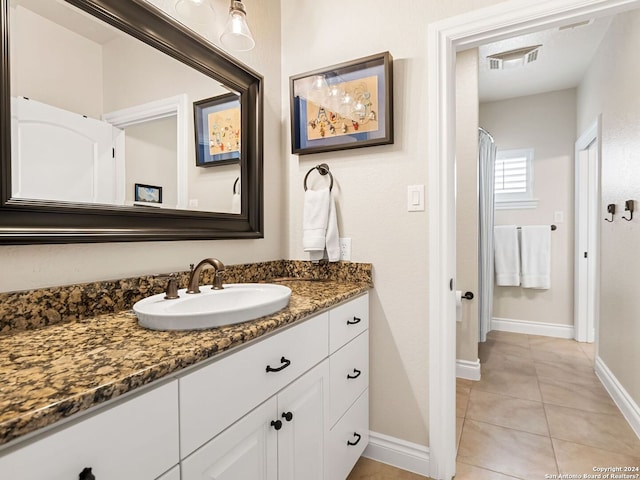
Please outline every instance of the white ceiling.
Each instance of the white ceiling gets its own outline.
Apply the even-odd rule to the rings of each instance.
[[[591,24],[561,30],[557,28],[504,40],[479,47],[479,102],[486,102],[576,87],[580,82],[611,22],[611,17],[595,19]],[[498,53],[537,44],[542,44],[537,61],[520,67],[502,70],[489,70],[486,56]]]
[[[35,13],[56,23],[61,26],[101,45],[105,44],[122,34],[119,30],[103,22],[97,20],[92,16],[77,8],[67,3],[51,0],[12,0],[11,4],[14,7],[21,6]]]

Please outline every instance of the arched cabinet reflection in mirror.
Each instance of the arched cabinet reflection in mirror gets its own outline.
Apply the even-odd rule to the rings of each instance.
[[[263,111],[262,76],[204,40],[187,28],[143,0],[66,0],[62,2],[43,2],[39,0],[0,0],[1,51],[0,83],[0,244],[18,244],[246,238],[261,238],[263,234]],[[133,117],[156,121],[175,138],[170,146],[154,145],[151,153],[141,154],[127,142],[126,153],[137,152],[130,157],[159,157],[158,150],[168,151],[169,167],[131,165],[129,157],[117,164],[118,180],[107,198],[96,196],[91,184],[88,195],[76,197],[49,192],[44,184],[53,176],[49,174],[39,176],[34,186],[25,181],[27,169],[11,153],[30,151],[43,166],[30,169],[37,172],[55,171],[59,164],[60,175],[77,176],[74,164],[66,164],[67,158],[51,161],[53,147],[38,133],[28,145],[18,144],[28,136],[12,134],[18,127],[18,101],[43,102],[44,108],[60,108],[66,95],[78,99],[78,84],[87,87],[101,86],[97,98],[98,111],[90,105],[63,107],[63,115],[71,112],[79,118],[106,120],[117,116],[117,127],[141,124]],[[101,57],[94,61],[102,71],[91,79],[49,79],[47,70],[71,71],[58,63],[47,66],[41,60],[56,58],[45,51],[55,42],[31,41],[28,28],[20,29],[14,14],[21,8],[28,21],[41,22],[45,31],[50,18],[40,19],[50,12],[72,36],[69,45],[78,43],[73,35],[88,35],[97,44]],[[230,92],[239,98],[239,115],[236,100],[229,108],[235,108],[234,115],[225,115],[225,104],[210,110],[211,118],[233,118],[235,159],[213,167],[196,166],[195,150],[198,139],[194,127],[194,104],[205,99],[233,97]],[[138,52],[138,62],[133,54],[125,60],[117,50],[102,48],[112,38],[137,43],[118,46],[119,51]],[[208,161],[229,157],[219,149],[231,147],[231,142],[222,145],[218,139],[211,143]],[[133,138],[164,138],[163,134],[145,128],[126,134]],[[23,46],[39,57],[26,66]],[[161,169],[168,174],[162,180],[143,173]],[[51,86],[62,89],[66,83],[74,84],[70,94],[52,90]],[[89,28],[76,25],[82,19],[101,22]],[[219,135],[220,120],[203,135]],[[137,81],[140,95],[133,100],[127,98],[136,88],[129,86]],[[223,190],[223,199],[216,203],[211,197]],[[148,64],[161,65],[161,71],[150,71]],[[152,186],[164,183],[164,195]],[[144,191],[146,198],[133,198],[135,192]],[[38,82],[47,86],[48,93],[34,85]],[[76,56],[63,49],[62,58]],[[224,188],[212,182],[224,179]],[[56,13],[61,5],[70,10]]]

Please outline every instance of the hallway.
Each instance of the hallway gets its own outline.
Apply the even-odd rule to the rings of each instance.
[[[511,479],[540,480],[562,473],[569,474],[594,474],[594,467],[640,467],[640,442],[593,372],[594,345],[556,338],[493,331],[488,334],[487,342],[478,346],[483,378],[479,382],[457,379],[457,422],[458,456],[456,480],[507,480]],[[640,472],[627,472],[633,476]]]

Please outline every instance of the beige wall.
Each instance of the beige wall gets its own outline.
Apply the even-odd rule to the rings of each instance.
[[[428,204],[426,212],[407,212],[407,185],[427,184],[427,130],[428,126],[427,83],[427,25],[437,20],[497,2],[469,0],[426,2],[412,2],[409,12],[395,3],[381,0],[326,1],[300,0],[294,2],[282,2],[283,99],[285,148],[290,153],[288,76],[389,50],[394,59],[395,141],[392,145],[301,156],[286,154],[288,193],[289,257],[297,259],[306,258],[301,246],[303,178],[309,169],[321,162],[327,162],[335,178],[341,236],[352,238],[352,260],[373,262],[375,287],[371,296],[370,364],[371,368],[370,411],[371,427],[373,431],[425,445],[428,441],[428,263]]]
[[[172,116],[127,127],[125,141],[125,199],[127,204],[131,204],[135,198],[135,183],[162,187],[162,202],[169,208],[175,208],[177,204],[177,195],[176,148],[177,136],[176,117]]]
[[[538,207],[533,209],[495,210],[495,225],[513,224],[517,225],[548,224],[557,223],[558,229],[551,233],[551,289],[542,290],[495,286],[492,317],[499,318],[568,325],[573,325],[574,185],[574,154],[576,115],[576,89],[568,89],[554,92],[480,104],[480,125],[491,133],[496,142],[498,150],[504,149],[533,148],[534,197],[538,199]],[[556,222],[553,215],[557,211],[564,213],[564,223]]]
[[[640,138],[638,127],[640,123],[640,96],[637,91],[640,80],[640,62],[638,62],[637,47],[640,43],[640,11],[620,15],[614,19],[587,74],[578,89],[578,134],[602,113],[601,208],[604,212],[608,203],[616,203],[620,213],[612,224],[601,220],[601,267],[598,351],[601,358],[636,403],[640,404],[640,321],[640,305],[637,300],[640,275],[640,258],[637,254],[640,237],[637,216],[630,222],[621,219],[624,209],[624,200],[635,199],[636,210],[640,207]]]
[[[148,274],[188,269],[188,265],[205,257],[214,256],[229,264],[235,264],[276,259],[286,257],[285,239],[284,204],[285,176],[281,136],[282,130],[281,93],[280,26],[281,18],[279,2],[252,2],[249,8],[254,19],[250,20],[253,33],[256,39],[256,48],[250,52],[233,54],[240,60],[265,76],[264,163],[265,169],[264,194],[265,238],[254,240],[197,241],[185,242],[149,242],[31,246],[0,246],[0,263],[4,272],[11,272],[0,279],[0,291],[11,291],[88,281],[118,278],[134,275]],[[220,17],[228,10],[228,1],[214,0],[214,4]]]
[[[457,359],[475,362],[478,358],[479,325],[478,298],[478,221],[478,119],[479,111],[478,88],[478,49],[472,49],[457,54],[456,62],[456,193],[456,276],[457,290],[474,292],[474,300],[462,300],[461,320],[457,325]]]
[[[186,93],[188,106],[187,117],[188,130],[187,134],[188,182],[189,200],[196,200],[198,204],[196,210],[206,211],[229,212],[231,207],[232,189],[235,179],[239,173],[239,165],[203,168],[195,166],[195,139],[193,116],[193,102],[229,93],[229,91],[213,79],[157,51],[144,43],[125,36],[111,41],[104,45],[104,108],[106,113]],[[171,184],[176,191],[176,180]]]
[[[11,65],[11,95],[16,96],[24,96],[60,108],[101,120],[102,108],[102,53],[100,45],[22,7],[10,9],[12,58]]]

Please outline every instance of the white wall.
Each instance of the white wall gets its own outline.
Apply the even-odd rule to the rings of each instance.
[[[567,90],[480,104],[480,125],[492,134],[499,150],[534,148],[533,172],[534,184],[534,197],[538,199],[538,207],[533,209],[495,210],[495,225],[528,225],[557,223],[558,230],[551,232],[551,289],[541,290],[496,286],[494,290],[493,317],[568,325],[573,325],[573,313],[574,169],[574,154],[576,115],[576,89]],[[555,211],[563,212],[564,223],[556,222],[553,215]]]
[[[497,2],[475,0],[411,2],[410,7],[399,8],[397,3],[379,0],[326,1],[300,0],[282,2],[283,110],[286,148],[290,153],[289,124],[289,76],[389,50],[394,59],[395,144],[391,145],[302,156],[286,155],[288,190],[289,257],[299,259],[306,258],[301,248],[303,179],[309,169],[321,162],[328,163],[335,178],[341,236],[352,237],[352,260],[373,262],[375,287],[371,296],[370,364],[371,368],[370,413],[371,430],[424,445],[428,444],[428,317],[428,267],[427,263],[428,211],[424,212],[407,212],[407,185],[427,184],[427,153],[426,134],[429,107],[426,102],[427,62],[427,25],[434,21]]]
[[[640,43],[640,10],[619,15],[614,19],[586,75],[578,89],[578,132],[582,132],[601,112],[602,116],[601,212],[606,212],[606,204],[617,203],[618,213],[613,223],[601,221],[601,262],[598,354],[638,405],[640,402],[640,321],[640,307],[637,290],[640,274],[640,257],[636,254],[640,239],[640,231],[638,213],[630,223],[620,218],[624,213],[624,200],[635,199],[636,210],[640,207],[640,96],[637,91],[640,80],[640,63],[638,59],[637,48]]]
[[[479,289],[478,266],[478,232],[479,227],[478,204],[478,128],[479,117],[478,82],[478,49],[471,49],[457,54],[456,61],[456,240],[456,283],[458,290],[474,292],[474,300],[462,300],[461,313],[461,320],[457,325],[457,350],[456,355],[457,359],[475,362],[478,358],[479,325],[478,298]]]
[[[188,269],[188,265],[206,257],[214,256],[229,264],[235,264],[279,259],[288,255],[285,246],[284,198],[285,182],[281,135],[282,128],[281,95],[280,25],[281,19],[279,2],[252,2],[249,8],[249,21],[256,40],[256,48],[250,52],[233,54],[238,58],[265,77],[264,159],[265,173],[264,190],[265,238],[254,240],[197,241],[183,242],[149,242],[28,246],[0,246],[0,262],[3,272],[10,272],[0,278],[0,291],[12,291],[82,282]],[[220,18],[228,12],[228,1],[214,0],[214,5]]]

